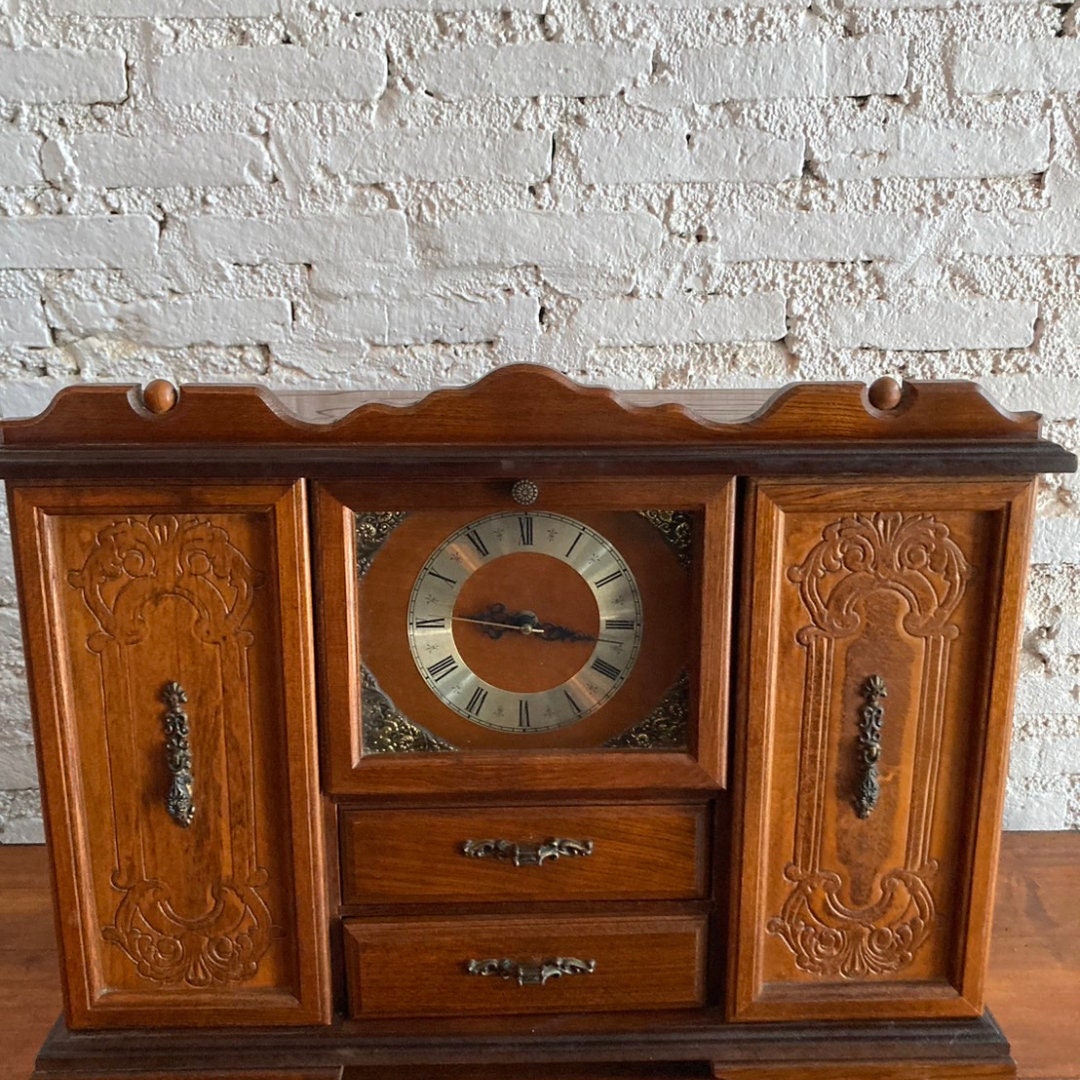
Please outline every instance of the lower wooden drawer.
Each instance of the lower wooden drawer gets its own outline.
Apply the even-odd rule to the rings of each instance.
[[[485,917],[350,920],[344,923],[350,1011],[353,1017],[491,1014],[628,1010],[695,1007],[705,1004],[705,967],[706,919],[702,916],[660,915],[585,917]]]

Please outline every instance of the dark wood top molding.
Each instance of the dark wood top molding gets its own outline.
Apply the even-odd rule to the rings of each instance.
[[[1038,440],[1039,416],[1035,413],[1012,414],[999,409],[973,382],[906,382],[892,408],[875,408],[870,399],[891,403],[896,395],[871,394],[864,383],[797,383],[777,392],[760,411],[741,421],[721,424],[702,420],[681,404],[627,405],[609,390],[579,386],[555,371],[534,365],[513,365],[496,370],[471,386],[437,391],[408,406],[366,403],[333,423],[310,423],[293,416],[265,389],[248,386],[183,385],[174,398],[160,382],[144,393],[136,386],[94,385],[65,388],[39,417],[0,423],[0,437],[5,447],[126,446],[283,444],[291,447],[537,445],[591,448],[642,446],[710,446],[802,443],[810,434],[816,442],[842,442],[986,440],[1023,443]]]

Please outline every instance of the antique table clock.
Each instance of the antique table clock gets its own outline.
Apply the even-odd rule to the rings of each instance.
[[[1073,456],[1038,437],[1038,416],[1004,414],[969,383],[795,385],[775,395],[684,394],[683,405],[580,387],[543,368],[516,366],[406,405],[356,402],[356,395],[292,395],[296,416],[264,391],[242,387],[80,387],[63,390],[40,418],[3,422],[0,470],[6,477],[54,876],[66,1012],[38,1057],[38,1080],[170,1077],[303,1080],[402,1076],[802,1080],[1014,1077],[1007,1043],[983,1007],[983,983],[1036,474],[1075,468]]]

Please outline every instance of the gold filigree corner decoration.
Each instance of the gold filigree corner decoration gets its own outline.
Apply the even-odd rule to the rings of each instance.
[[[896,974],[909,966],[931,931],[936,912],[933,897],[926,879],[932,877],[937,864],[931,863],[917,871],[896,869],[882,877],[878,903],[861,909],[848,908],[838,899],[843,885],[840,876],[828,871],[806,871],[789,864],[784,875],[794,886],[777,917],[768,920],[767,933],[780,937],[793,954],[796,968],[813,975],[854,980]]]
[[[689,744],[690,712],[690,687],[688,674],[684,671],[656,707],[645,718],[606,742],[605,748],[645,750],[685,750]]]
[[[354,520],[356,543],[357,571],[359,577],[363,577],[369,570],[375,556],[391,534],[409,516],[404,512],[361,512],[356,514]]]
[[[361,708],[363,743],[364,752],[368,754],[395,753],[438,752],[455,751],[456,747],[415,723],[398,710],[391,699],[382,691],[374,677],[366,667],[361,667]]]
[[[692,564],[693,548],[694,519],[692,514],[681,511],[659,510],[643,510],[638,513],[653,525],[676,555],[680,563],[686,568]]]

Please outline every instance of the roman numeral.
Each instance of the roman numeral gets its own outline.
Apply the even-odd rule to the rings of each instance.
[[[466,711],[471,714],[479,716],[484,705],[489,692],[481,687],[476,687],[466,706]]]
[[[533,520],[531,516],[519,517],[520,543],[524,546],[532,546],[534,542],[533,537]]]
[[[618,570],[595,582],[595,586],[599,588],[614,581],[622,576],[624,571]]]
[[[568,558],[584,534],[583,532],[579,532],[567,550],[564,557]]]
[[[528,701],[524,699],[519,699],[519,726],[526,728],[530,727],[529,705]]]
[[[605,629],[610,630],[633,630],[635,626],[634,621],[629,619],[605,619]]]
[[[445,628],[445,617],[414,619],[414,628]]]
[[[479,555],[486,558],[489,554],[489,550],[479,535],[474,531],[470,531],[466,533],[466,537],[476,550]]]
[[[448,655],[431,666],[427,670],[428,674],[436,683],[457,669],[458,665],[456,661],[452,655]]]
[[[564,695],[575,714],[580,715],[583,711],[581,706],[577,702],[568,691],[564,691]]]
[[[450,585],[455,585],[456,583],[455,579],[450,578],[433,570],[429,570],[428,573],[440,580]]]
[[[597,657],[591,665],[592,669],[614,681],[621,673],[619,669],[607,661],[602,658]]]

